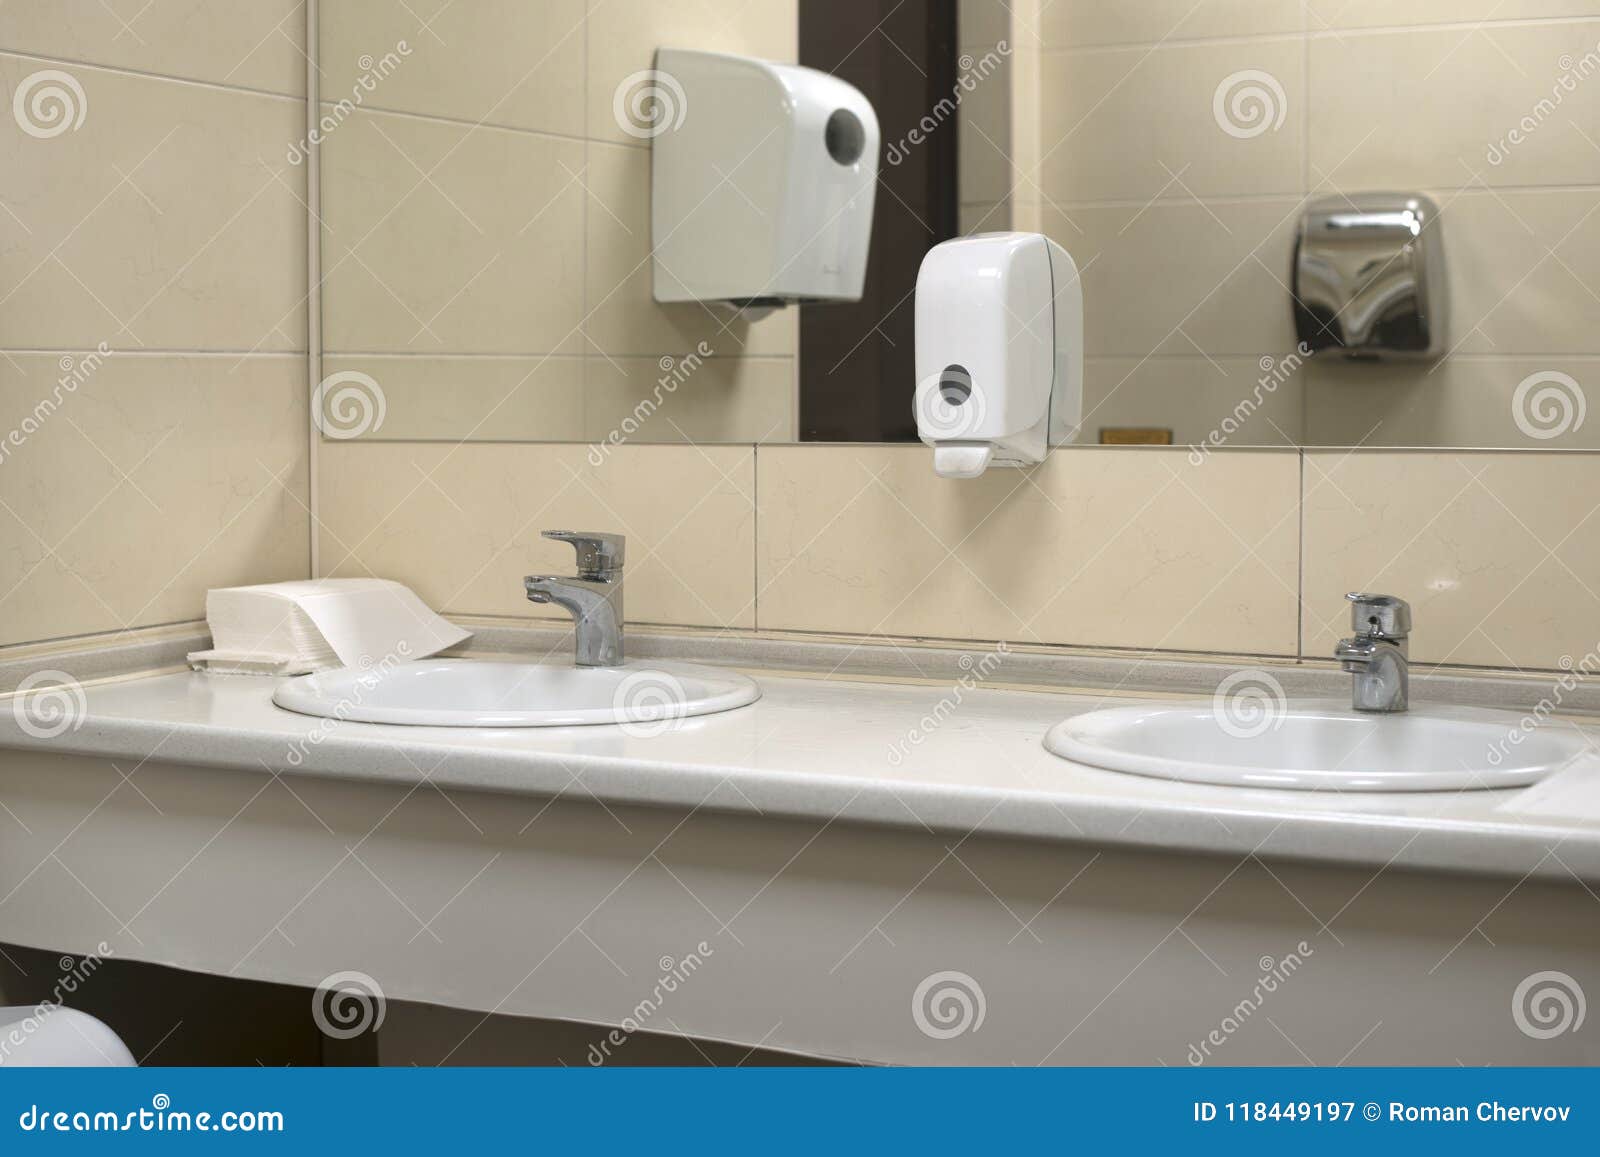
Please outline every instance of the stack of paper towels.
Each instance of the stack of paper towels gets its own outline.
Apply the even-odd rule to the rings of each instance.
[[[197,669],[233,673],[295,675],[337,666],[367,667],[423,658],[462,642],[472,635],[435,614],[406,585],[373,577],[294,581],[210,590],[207,595],[206,612],[213,648],[188,654],[189,663]]]

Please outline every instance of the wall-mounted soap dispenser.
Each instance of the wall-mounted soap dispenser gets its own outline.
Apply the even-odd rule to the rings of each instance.
[[[1443,254],[1437,206],[1426,195],[1410,193],[1371,193],[1322,198],[1311,203],[1302,216],[1294,256],[1292,278],[1293,309],[1299,340],[1312,351],[1338,350],[1352,357],[1436,357],[1445,353],[1447,305]]]
[[[850,84],[816,70],[729,55],[662,48],[655,54],[657,76],[680,94],[681,109],[652,142],[653,294],[657,302],[714,302],[757,313],[799,301],[858,301],[862,295],[878,168],[879,128],[871,103]]]
[[[1082,419],[1083,369],[1082,289],[1077,268],[1067,251],[1040,234],[1014,232],[986,234],[944,242],[927,252],[921,265],[915,291],[916,392],[915,407],[919,436],[934,449],[934,471],[944,477],[972,478],[992,466],[1023,466],[1041,461],[1049,447],[1071,441]]]

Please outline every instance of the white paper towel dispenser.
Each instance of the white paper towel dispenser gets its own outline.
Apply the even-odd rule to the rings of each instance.
[[[858,89],[828,74],[812,69],[723,54],[661,48],[655,58],[657,89],[679,103],[652,143],[653,295],[658,302],[718,302],[756,313],[796,302],[860,300],[863,290],[878,168],[879,126],[871,104]]]
[[[945,242],[928,251],[921,265],[915,291],[916,388],[915,409],[919,437],[933,448],[935,472],[945,477],[974,478],[990,466],[1023,466],[1042,461],[1049,446],[1071,442],[1082,419],[1083,369],[1082,289],[1077,267],[1066,250],[1040,234],[1013,232],[978,235]]]

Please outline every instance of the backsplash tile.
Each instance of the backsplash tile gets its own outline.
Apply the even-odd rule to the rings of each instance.
[[[761,628],[1158,649],[1293,654],[1296,642],[1297,451],[1216,455],[1197,467],[1182,450],[1084,449],[1055,454],[1033,471],[994,470],[972,482],[936,478],[925,447],[763,447],[758,451],[761,513],[757,566]]]
[[[289,164],[285,152],[304,132],[303,102],[236,90],[205,88],[148,76],[70,65],[65,69],[84,91],[84,122],[75,130],[44,138],[28,134],[11,115],[0,120],[0,162],[7,210],[0,219],[0,348],[91,350],[103,340],[115,349],[305,350],[306,169]],[[42,66],[36,59],[0,54],[0,88],[12,93]]]
[[[77,61],[147,73],[298,96],[305,94],[305,0],[117,0],[9,0],[0,7],[0,48],[65,61]]]
[[[1242,201],[1133,203],[1125,205],[1045,205],[1043,230],[1072,254],[1082,274],[1087,357],[1171,355],[1248,356],[1287,353],[1296,343],[1285,286],[1300,208],[1299,198]]]
[[[343,417],[337,412],[337,386],[332,385],[324,404],[324,427],[334,438],[363,438],[368,440],[453,442],[464,439],[527,441],[582,441],[585,437],[585,359],[574,356],[389,356],[328,354],[322,360],[323,377],[352,372],[365,374],[375,382],[384,402],[380,423],[375,409],[370,419],[358,405]]]
[[[1299,38],[1277,40],[1133,47],[1047,59],[1054,79],[1041,109],[1041,144],[1045,154],[1038,178],[1054,200],[1067,203],[1111,199],[1131,200],[1136,205],[1157,197],[1173,199],[1299,193],[1303,179],[1305,140],[1302,117],[1286,115],[1306,101],[1303,43]],[[1273,125],[1264,134],[1229,134],[1216,120],[1213,94],[1226,79],[1250,72],[1270,74],[1282,92],[1269,109],[1254,108],[1252,113],[1270,118]],[[1139,124],[1139,147],[1130,149],[1129,130]],[[1233,93],[1249,86],[1241,79],[1232,88]]]
[[[584,132],[585,0],[404,0],[336,0],[323,5],[320,15],[321,95],[326,102],[357,94],[365,107],[456,119],[468,123],[537,130],[581,138]],[[375,67],[390,52],[396,58],[375,71]],[[369,76],[370,89],[357,87],[364,75]]]
[[[1600,644],[1600,497],[1595,493],[1596,459],[1592,454],[1454,452],[1308,451],[1305,457],[1304,654],[1325,657],[1349,625],[1346,591],[1380,591],[1408,599],[1415,610],[1410,654],[1416,662],[1552,669]]]
[[[565,613],[527,603],[521,580],[530,572],[571,573],[572,547],[540,538],[541,530],[553,528],[604,529],[628,536],[626,616],[630,622],[745,628],[754,626],[754,454],[750,447],[540,445],[328,442],[321,447],[320,547],[323,570],[332,575],[380,575],[409,584],[429,605],[447,613],[566,619]]]
[[[1038,24],[1046,47],[1054,49],[1113,44],[1148,43],[1162,40],[1298,32],[1306,25],[1300,4],[1271,0],[1142,0],[1132,3],[1097,0],[1051,0],[1043,5]]]
[[[0,533],[0,644],[139,627],[200,618],[208,587],[303,577],[310,566],[304,359],[290,356],[41,355],[12,353],[0,359],[0,415],[39,415],[32,429],[7,433],[0,464]]]
[[[1600,41],[1600,23],[1552,22],[1364,32],[1311,38],[1310,83],[1314,96],[1310,107],[1311,177],[1313,186],[1338,190],[1594,183],[1600,180],[1600,149],[1583,145],[1600,139],[1600,89],[1579,79],[1557,104],[1551,100],[1560,75]],[[1527,117],[1541,122],[1520,144],[1510,145],[1506,138]],[[1540,111],[1540,101],[1551,103],[1549,112]],[[1502,160],[1490,160],[1497,145]]]
[[[330,133],[323,150],[323,236],[325,346],[332,351],[519,353],[582,353],[584,144],[565,138],[360,110]]]

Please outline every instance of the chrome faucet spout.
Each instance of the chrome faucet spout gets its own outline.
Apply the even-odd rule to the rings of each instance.
[[[584,667],[617,666],[623,662],[623,577],[624,539],[620,535],[584,532],[546,531],[543,536],[572,543],[578,551],[578,576],[529,575],[524,578],[526,597],[534,603],[560,605],[573,616],[575,631],[575,664]]]
[[[1393,596],[1351,593],[1353,637],[1339,640],[1333,655],[1353,677],[1352,706],[1355,711],[1393,713],[1407,710],[1409,703],[1408,637],[1410,626],[1410,608],[1406,602]]]

